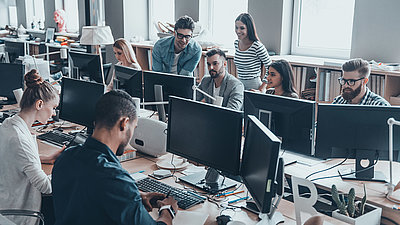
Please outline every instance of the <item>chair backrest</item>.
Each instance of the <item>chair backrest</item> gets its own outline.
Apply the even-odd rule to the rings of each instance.
[[[22,216],[35,217],[39,219],[40,219],[42,225],[44,225],[44,217],[42,213],[40,212],[29,210],[28,210],[9,209],[5,210],[0,210],[0,215],[1,217],[6,219],[9,221],[8,219],[3,216]],[[10,221],[11,223],[9,224],[15,224]],[[0,223],[1,224],[3,224],[4,223]],[[1,219],[0,221],[1,222]]]

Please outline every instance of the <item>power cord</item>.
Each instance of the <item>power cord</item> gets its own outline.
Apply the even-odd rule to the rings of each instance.
[[[348,160],[347,156],[344,160],[337,164],[325,169],[318,171],[312,173],[305,177],[307,178],[304,179],[307,179],[312,176],[316,174],[330,170],[341,165],[347,161]]]

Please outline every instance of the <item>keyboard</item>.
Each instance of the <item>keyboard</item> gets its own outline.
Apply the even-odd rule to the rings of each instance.
[[[41,140],[45,141],[58,146],[61,147],[64,145],[68,145],[74,138],[74,135],[63,133],[60,131],[56,130],[52,130],[38,136],[37,138]]]
[[[140,180],[136,181],[136,183],[138,187],[141,191],[148,192],[156,192],[166,194],[171,190],[170,195],[171,196],[173,196],[175,200],[177,200],[179,208],[184,209],[184,210],[189,208],[197,204],[202,203],[203,203],[205,198],[198,195],[193,192],[188,191],[176,188],[151,178],[145,178]]]

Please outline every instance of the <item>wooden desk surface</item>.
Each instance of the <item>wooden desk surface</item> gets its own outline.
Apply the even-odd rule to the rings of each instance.
[[[138,153],[138,157],[134,159],[127,161],[123,162],[122,165],[128,172],[132,173],[144,170],[146,175],[151,174],[153,171],[158,169],[156,165],[157,158],[153,158],[148,156],[144,156]],[[217,205],[209,201],[205,201],[204,203],[191,207],[188,211],[203,213],[208,215],[208,217],[205,224],[216,224],[216,217],[220,215],[221,209],[218,209]],[[254,214],[243,209],[239,209],[238,211],[228,210],[223,210],[222,214],[231,216],[233,220],[238,221],[244,222],[246,224],[256,224],[258,221],[258,216]],[[279,205],[278,210],[280,212],[284,215],[285,220],[285,224],[296,224],[295,220],[294,203],[284,200],[282,200]],[[38,140],[38,144],[41,154],[47,154],[51,151],[55,151],[55,147],[41,142],[42,141]],[[347,224],[333,218],[323,215],[327,223],[325,224]],[[179,183],[175,183],[174,178],[170,177],[172,178],[163,179],[162,182],[177,187],[181,187]],[[53,165],[42,164],[42,167],[46,174],[50,174],[52,169]],[[184,175],[178,172],[175,174],[178,178]],[[240,202],[235,206],[241,206],[245,204],[244,202]],[[244,186],[241,187],[245,190]],[[238,197],[232,196],[234,198]]]

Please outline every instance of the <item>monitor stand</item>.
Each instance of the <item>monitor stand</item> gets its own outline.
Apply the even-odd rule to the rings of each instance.
[[[342,179],[352,180],[367,181],[383,182],[386,183],[386,178],[384,174],[382,172],[378,171],[374,171],[374,160],[378,160],[377,154],[379,154],[375,151],[369,150],[358,150],[357,148],[356,153],[356,157],[355,155],[356,161],[355,165],[356,169],[354,170],[353,168],[350,172],[349,169],[345,170],[339,170],[339,173]],[[364,162],[368,162],[368,165],[363,166]],[[365,169],[369,167],[371,168],[367,169]]]
[[[272,216],[269,214],[259,214],[259,218],[262,220],[255,225],[274,225],[279,224],[284,222],[285,220],[283,216],[280,212],[275,212]]]
[[[239,183],[231,179],[225,177],[219,176],[219,172],[212,168],[207,169],[209,170],[178,178],[182,181],[198,188],[209,193],[214,194],[225,190],[234,187]]]

